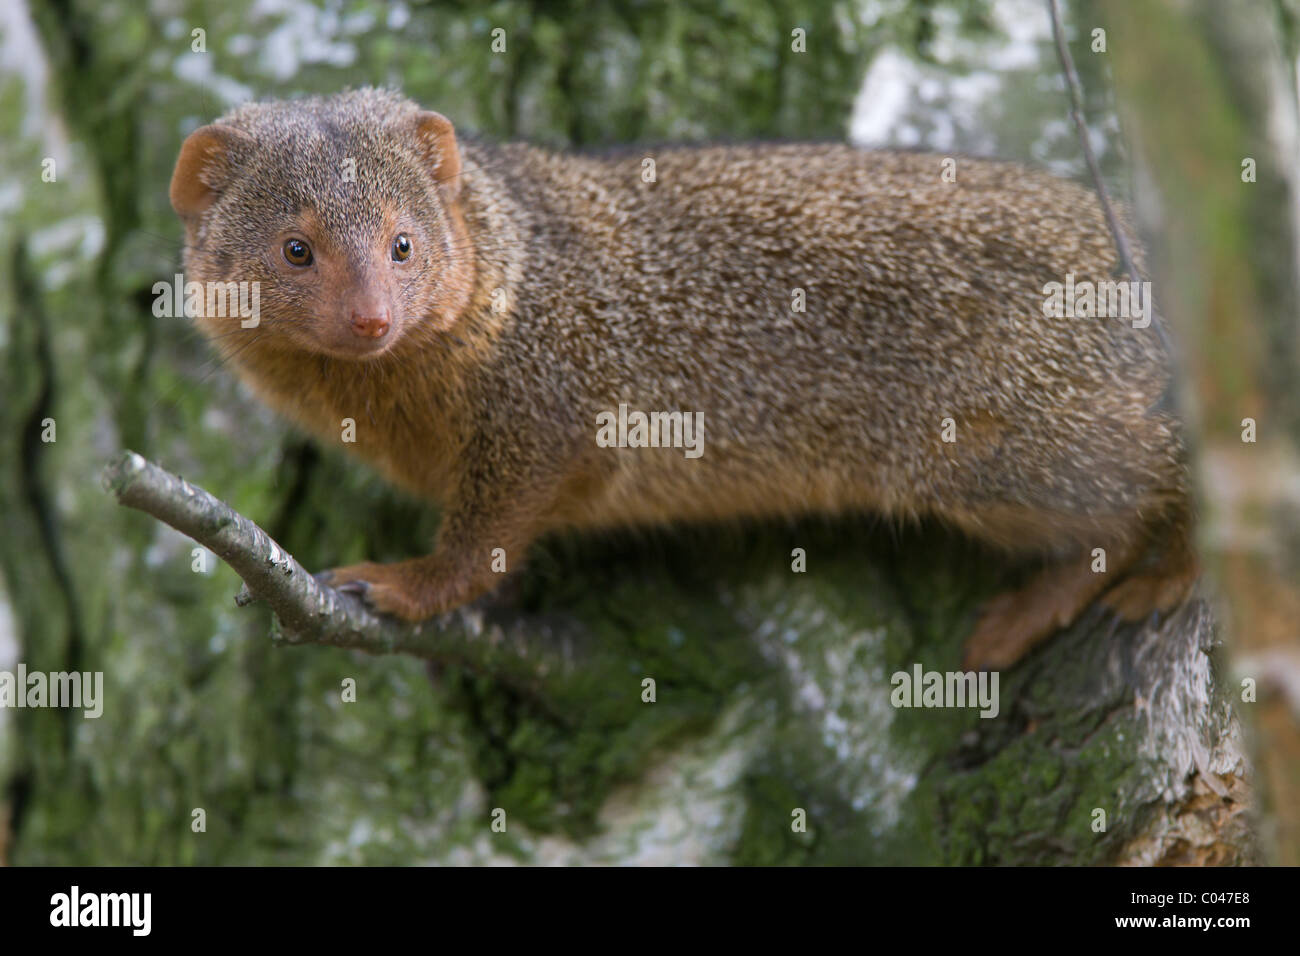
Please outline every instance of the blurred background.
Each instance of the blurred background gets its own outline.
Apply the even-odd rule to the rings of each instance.
[[[232,604],[239,579],[212,557],[196,572],[191,541],[104,495],[98,472],[113,453],[129,447],[196,482],[258,522],[310,569],[424,553],[438,515],[278,422],[226,373],[186,321],[152,316],[153,285],[179,272],[181,235],[166,189],[183,136],[242,101],[388,84],[451,118],[461,132],[573,148],[674,141],[821,139],[1015,159],[1087,181],[1045,3],[1034,0],[814,0],[410,2],[275,0],[0,0],[0,669],[103,671],[106,703],[98,720],[68,710],[0,710],[0,861],[16,864],[635,862],[772,863],[1300,863],[1300,639],[1295,299],[1300,215],[1296,4],[1290,0],[1063,3],[1093,143],[1112,194],[1135,206],[1152,246],[1157,295],[1181,345],[1183,405],[1193,428],[1215,628],[1205,614],[1118,636],[1087,620],[1003,683],[1004,719],[991,729],[969,713],[892,711],[888,674],[915,661],[955,668],[975,607],[1017,573],[940,528],[886,530],[856,519],[544,543],[533,559],[520,600],[577,618],[623,662],[628,691],[571,687],[542,706],[473,673],[446,672],[432,684],[420,660],[270,645],[268,613]],[[1114,653],[1185,638],[1178,671],[1158,656],[1116,669]],[[790,580],[790,547],[809,547],[817,571]],[[657,677],[660,703],[639,702],[641,675]],[[1088,826],[1093,808],[1109,809],[1105,833]],[[511,820],[504,834],[488,826],[498,806]],[[1244,418],[1258,422],[1258,442],[1241,441]],[[802,808],[810,826],[793,833],[791,812]],[[358,682],[354,704],[339,695],[346,678]]]

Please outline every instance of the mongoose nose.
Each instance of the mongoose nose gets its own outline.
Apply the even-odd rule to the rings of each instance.
[[[361,315],[354,311],[351,317],[351,325],[355,334],[364,338],[379,338],[385,335],[389,328],[390,322],[388,310],[386,309],[376,315]]]

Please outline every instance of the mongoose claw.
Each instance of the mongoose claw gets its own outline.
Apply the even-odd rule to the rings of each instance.
[[[336,572],[332,569],[314,573],[313,577],[316,582],[324,586],[330,587],[343,593],[353,594],[364,597],[369,588],[368,582],[359,579],[353,580],[336,580]]]

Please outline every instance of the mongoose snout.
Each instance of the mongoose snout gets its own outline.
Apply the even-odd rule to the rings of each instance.
[[[381,310],[369,310],[378,314],[367,314],[359,313],[354,310],[351,317],[351,327],[356,334],[363,338],[381,338],[388,332],[390,325],[390,319],[387,309]]]

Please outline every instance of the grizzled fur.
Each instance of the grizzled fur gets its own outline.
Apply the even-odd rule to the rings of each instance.
[[[600,158],[458,140],[447,122],[391,92],[364,90],[322,99],[242,106],[179,161],[172,196],[188,227],[187,279],[261,282],[262,324],[239,331],[236,319],[200,319],[234,368],[267,402],[328,442],[338,442],[343,418],[357,421],[355,451],[403,487],[443,503],[446,515],[433,555],[395,565],[360,565],[335,572],[335,583],[353,582],[379,608],[416,620],[468,601],[495,584],[490,552],[504,547],[513,570],[536,535],[559,528],[866,509],[901,518],[932,514],[996,545],[1059,559],[1025,590],[996,600],[970,643],[973,664],[1007,664],[1111,585],[1166,524],[1183,540],[1187,497],[1175,422],[1161,405],[1169,376],[1155,327],[1135,330],[1127,319],[1043,317],[1045,283],[1112,279],[1117,258],[1099,204],[1087,189],[1010,163],[958,159],[956,184],[941,180],[941,157],[820,144],[664,148]],[[689,459],[677,448],[599,448],[595,416],[623,404],[634,410],[703,412],[704,455]],[[1112,591],[1113,603],[1130,617],[1177,602],[1190,578],[1180,543],[1173,558]],[[351,355],[345,303],[363,286],[392,311],[392,331],[366,354]],[[303,277],[276,261],[286,228],[332,254],[333,265]],[[394,233],[411,235],[416,251],[400,269],[386,258]],[[1086,563],[1092,548],[1108,549],[1108,574],[1094,574]],[[945,418],[956,421],[956,443],[940,440]],[[655,160],[655,182],[642,181],[645,157]],[[791,309],[796,288],[806,292],[806,312]],[[354,159],[355,183],[339,172]]]

